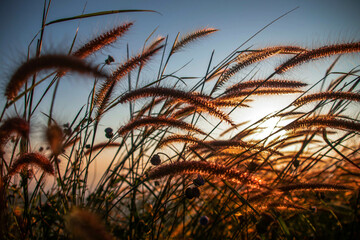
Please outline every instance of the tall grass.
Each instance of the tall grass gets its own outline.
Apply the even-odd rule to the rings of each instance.
[[[206,75],[187,88],[186,81],[194,76],[181,77],[166,70],[178,51],[186,51],[187,44],[197,41],[204,41],[218,30],[213,28],[198,29],[171,43],[171,37],[159,37],[123,62],[113,62],[122,56],[109,56],[101,67],[89,64],[87,57],[106,46],[113,44],[126,33],[131,32],[132,23],[124,23],[92,40],[69,54],[46,55],[42,53],[40,43],[35,55],[19,66],[7,83],[5,90],[6,104],[1,114],[0,137],[1,164],[0,201],[1,236],[5,239],[288,239],[360,239],[360,193],[359,189],[360,177],[358,97],[359,65],[349,72],[332,70],[342,62],[336,59],[327,70],[322,79],[312,79],[313,85],[300,81],[304,68],[297,72],[297,65],[332,55],[358,52],[359,42],[335,44],[313,49],[296,46],[276,46],[258,50],[247,49],[234,52],[217,64],[210,62]],[[93,88],[73,119],[65,119],[70,123],[61,125],[54,111],[54,100],[62,97],[56,90],[66,76],[73,71],[89,74],[88,81]],[[249,123],[237,118],[245,108],[255,111],[251,106],[252,102],[269,95],[293,94],[298,98],[283,109]],[[272,73],[260,80],[249,75],[240,82],[233,77],[276,55],[288,59],[278,66],[274,64]],[[39,106],[47,104],[44,97],[50,97],[50,111],[41,113],[47,125],[43,129],[43,140],[29,133],[39,118],[33,116],[40,112]],[[116,122],[119,106],[127,121],[104,127],[103,118],[105,114]],[[260,139],[256,136],[271,119],[278,119],[273,131]],[[148,62],[152,62],[155,78],[143,80],[141,73]],[[284,79],[281,74],[290,69],[299,79]],[[110,65],[118,66],[110,75],[103,70]],[[45,91],[37,98],[33,92],[45,85]],[[96,173],[101,175],[96,177],[93,169],[105,165],[105,169]],[[120,83],[127,88],[116,88]],[[53,74],[42,71],[51,69]],[[43,26],[46,31],[45,18]]]

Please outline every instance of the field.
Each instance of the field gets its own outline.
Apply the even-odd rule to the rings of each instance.
[[[125,21],[81,46],[75,44],[65,53],[42,53],[42,31],[36,37],[38,51],[16,67],[3,89],[6,102],[0,117],[0,154],[1,158],[0,207],[1,236],[5,239],[329,239],[360,239],[360,170],[359,135],[360,131],[359,110],[359,61],[360,42],[352,41],[327,44],[312,48],[295,45],[277,45],[261,48],[245,48],[241,45],[220,62],[214,62],[211,55],[202,77],[178,75],[178,71],[168,71],[169,67],[180,70],[188,65],[171,66],[178,53],[203,42],[213,34],[220,34],[217,29],[209,27],[178,35],[171,42],[169,37],[156,37],[153,33],[144,40],[144,47],[134,54],[129,51],[127,56],[105,56],[100,53],[103,48],[110,48],[137,24]],[[77,112],[62,114],[69,119],[57,119],[56,102],[63,97],[57,91],[62,82],[80,76],[85,76],[87,84],[92,87],[87,100]],[[276,97],[289,100],[285,107],[263,117],[249,121],[241,119],[243,112],[257,112],[254,103],[260,99],[271,101]],[[322,76],[310,84],[301,80],[308,67],[321,61],[328,65]],[[265,62],[273,68],[259,79],[254,71]],[[44,16],[43,28],[74,19],[61,19],[47,24]],[[353,65],[350,71],[337,70],[349,59]],[[105,60],[99,65],[94,65],[93,56]],[[32,134],[41,124],[41,136]],[[41,105],[49,105],[47,113],[40,110]],[[106,125],[118,118],[122,119],[110,126]],[[157,76],[151,80],[142,76]],[[82,15],[74,18],[79,19],[86,17]],[[286,76],[291,71],[291,79]]]

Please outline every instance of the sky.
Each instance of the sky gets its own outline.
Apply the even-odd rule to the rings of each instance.
[[[212,51],[215,50],[214,57],[215,63],[220,61],[260,29],[273,20],[292,9],[298,8],[263,31],[241,48],[258,48],[283,44],[295,44],[310,48],[332,43],[338,43],[342,41],[360,41],[360,35],[360,0],[242,0],[184,0],[180,1],[166,0],[62,0],[52,0],[47,22],[61,18],[99,11],[126,9],[143,9],[156,11],[159,13],[128,13],[97,17],[55,24],[47,27],[45,32],[43,53],[60,52],[65,53],[69,47],[78,26],[79,32],[75,47],[80,45],[124,21],[135,21],[134,27],[123,38],[118,41],[110,52],[105,50],[96,56],[98,61],[103,61],[108,54],[114,55],[116,61],[120,62],[125,59],[125,51],[127,43],[131,53],[137,53],[150,33],[156,29],[155,35],[169,36],[169,40],[173,41],[178,32],[184,33],[205,27],[213,27],[221,30],[208,38],[190,46],[178,54],[168,70],[177,69],[191,60],[190,65],[181,72],[184,76],[202,76],[205,72]],[[12,73],[25,60],[28,44],[40,29],[44,0],[0,0],[0,84],[1,88],[0,93],[1,108],[4,104],[3,89]],[[60,117],[65,121],[69,116],[64,112],[76,112],[86,100],[91,86],[86,80],[72,80],[62,82],[58,94],[65,97],[55,103]],[[145,70],[145,75],[152,79],[151,67],[158,66],[150,64],[149,68]],[[315,81],[304,75],[300,79],[308,82]],[[351,64],[357,59],[353,58],[349,60]],[[322,71],[314,66],[313,71]],[[262,104],[269,103],[264,99]]]
[[[75,47],[80,46],[98,35],[125,21],[135,21],[133,28],[111,48],[103,50],[94,56],[96,61],[103,62],[109,53],[118,63],[125,59],[127,44],[132,54],[137,53],[142,47],[146,38],[156,29],[155,35],[168,36],[171,44],[179,32],[183,34],[204,27],[212,27],[221,30],[207,38],[191,45],[179,53],[171,60],[168,71],[175,70],[190,62],[178,75],[183,76],[204,76],[212,51],[214,50],[214,64],[219,62],[263,27],[285,13],[297,7],[297,9],[274,23],[244,45],[241,49],[266,47],[274,45],[297,45],[312,48],[327,44],[360,40],[360,0],[184,0],[180,1],[164,0],[52,0],[47,21],[88,13],[111,10],[141,9],[158,11],[155,13],[128,13],[103,16],[54,24],[45,29],[43,53],[67,53],[78,26],[79,31]],[[25,61],[29,43],[40,30],[44,0],[0,0],[0,109],[6,104],[3,95],[4,89],[12,74],[21,63]],[[70,122],[86,101],[92,86],[89,82],[77,75],[70,75],[71,80],[64,77],[59,86],[55,106],[55,117],[62,123]],[[294,97],[261,97],[251,104],[252,108],[231,116],[236,123],[250,119],[256,119],[287,105]],[[321,61],[317,64],[305,65],[309,71],[290,73],[289,77],[309,83],[319,80],[331,61]],[[122,109],[115,109],[114,115],[104,118],[101,123],[103,128],[110,126],[116,129],[129,119]],[[159,65],[150,63],[142,72],[148,82],[154,80],[154,70]],[[359,57],[346,58],[342,66],[345,71],[359,64]],[[260,74],[268,68],[274,70],[274,65],[262,64],[258,69],[261,77],[266,77],[266,73]],[[39,112],[48,112],[49,106],[45,104],[40,107]],[[40,122],[45,125],[44,116],[39,116]],[[30,47],[33,56],[35,43]],[[46,84],[39,87],[38,95]],[[232,78],[233,83],[242,76]],[[49,102],[51,94],[44,102]],[[281,63],[281,58],[274,62]]]

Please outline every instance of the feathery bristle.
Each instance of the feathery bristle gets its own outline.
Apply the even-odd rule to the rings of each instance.
[[[43,155],[39,153],[26,153],[21,155],[18,159],[14,161],[10,168],[7,175],[11,176],[19,172],[25,167],[29,165],[36,166],[46,173],[53,175],[54,175],[54,168],[48,158]]]
[[[306,52],[307,50],[303,48],[295,46],[276,46],[272,47],[264,48],[253,52],[239,55],[236,59],[237,63],[225,71],[222,75],[218,80],[217,84],[217,88],[221,86],[233,76],[242,69],[254,63],[259,62],[263,60],[278,54],[295,54],[303,52]]]
[[[254,80],[238,83],[226,89],[226,93],[236,92],[237,91],[249,88],[254,88],[259,86],[263,88],[268,88],[266,87],[275,88],[298,88],[302,87],[307,86],[307,84],[300,81],[290,80],[270,79],[266,80]]]
[[[210,28],[206,28],[198,30],[197,30],[188,34],[181,38],[181,40],[176,42],[173,47],[171,51],[171,55],[172,54],[178,51],[182,48],[189,43],[194,41],[198,39],[206,36],[217,31],[218,31],[218,29]]]
[[[175,89],[159,87],[153,87],[149,88],[143,88],[134,90],[124,95],[119,101],[121,104],[128,101],[137,99],[143,97],[158,96],[165,97],[169,97],[189,103],[195,106],[203,109],[213,115],[231,124],[233,124],[228,115],[219,110],[212,102],[207,100],[209,97],[196,93],[190,92],[186,92]]]
[[[148,175],[149,179],[156,179],[164,177],[170,175],[191,174],[195,174],[208,175],[240,184],[246,184],[252,186],[257,187],[261,185],[261,180],[254,177],[250,176],[245,172],[216,163],[201,161],[183,161],[170,164],[165,164],[151,170]]]
[[[330,116],[319,116],[315,117],[311,117],[304,119],[297,120],[289,124],[284,127],[285,130],[291,130],[300,128],[315,127],[328,127],[343,130],[360,132],[360,123],[358,122],[347,120],[340,119]]]
[[[189,147],[196,149],[199,148],[203,148],[208,146],[212,149],[216,149],[216,151],[220,151],[226,153],[238,153],[240,152],[236,150],[238,149],[243,150],[243,149],[247,150],[252,149],[257,150],[264,151],[277,154],[278,155],[283,155],[283,154],[275,150],[268,148],[267,148],[253,144],[244,141],[238,140],[214,140],[210,141],[204,141],[199,144],[200,143],[197,143]]]
[[[130,131],[137,128],[145,126],[154,126],[158,127],[163,126],[176,127],[185,130],[200,133],[206,135],[203,131],[188,123],[172,118],[162,117],[163,116],[159,117],[146,117],[135,119],[134,119],[124,126],[119,129],[118,132],[119,135],[124,135]]]
[[[296,66],[311,60],[313,60],[321,58],[339,54],[351,53],[360,51],[360,42],[357,42],[353,43],[346,43],[334,45],[325,46],[315,49],[302,53],[287,61],[283,64],[276,68],[276,72],[279,73],[283,73]]]
[[[112,91],[109,91],[109,89],[113,89],[116,83],[117,83],[129,73],[135,69],[137,67],[144,64],[150,60],[152,56],[160,50],[163,46],[157,47],[154,48],[151,44],[150,48],[147,49],[140,54],[137,55],[131,58],[119,66],[112,74],[101,86],[99,90],[96,94],[95,101],[96,106],[100,106],[105,104],[103,103],[109,100],[107,99],[110,99]]]
[[[72,56],[64,55],[42,55],[44,56],[37,57],[30,59],[19,67],[12,76],[9,82],[6,87],[5,95],[9,101],[16,97],[18,93],[21,88],[25,83],[29,77],[39,71],[49,69],[58,69],[60,72],[65,71],[73,71],[85,74],[92,74],[96,76],[103,77],[108,77],[84,61],[78,58]]]
[[[175,142],[179,142],[188,143],[197,144],[201,145],[203,141],[197,138],[190,135],[181,135],[175,134],[163,139],[159,142],[158,147],[160,148],[164,147],[164,146]],[[207,146],[210,148],[211,148],[211,146]]]
[[[29,125],[27,121],[23,119],[18,117],[14,117],[6,120],[3,123],[0,127],[0,148],[5,144],[7,140],[13,132],[14,132],[18,134],[22,137],[27,139],[29,135],[29,129],[30,129]]]
[[[332,99],[345,100],[355,101],[360,102],[360,95],[359,93],[347,92],[319,92],[321,93],[316,93],[304,96],[296,100],[293,104],[296,106],[301,106],[301,105],[316,101]]]
[[[132,22],[128,22],[116,27],[107,32],[102,34],[94,39],[90,41],[73,53],[73,56],[75,56],[81,59],[85,58],[93,53],[110,44],[111,44],[128,31],[129,29],[133,24]]]
[[[63,145],[64,136],[63,131],[61,127],[55,123],[51,125],[46,129],[46,139],[48,143],[53,154],[57,156],[58,155],[62,153],[63,148],[62,143]]]
[[[227,93],[224,95],[218,98],[223,100],[226,99],[231,99],[253,95],[271,95],[288,94],[301,93],[304,91],[292,88],[259,88],[255,90],[250,90],[244,89],[246,90],[240,90]]]
[[[352,190],[352,188],[346,186],[334,184],[318,183],[301,183],[299,184],[294,184],[282,186],[281,186],[276,189],[283,191],[283,192],[299,190],[313,190],[322,191],[320,190],[329,191],[335,191],[348,190]]]

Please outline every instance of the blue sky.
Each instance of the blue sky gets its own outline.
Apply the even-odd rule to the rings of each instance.
[[[43,52],[67,52],[76,30],[79,25],[79,34],[75,46],[79,46],[98,35],[125,21],[135,21],[134,27],[111,48],[96,54],[96,60],[102,62],[110,53],[118,63],[125,59],[127,43],[131,53],[136,53],[142,46],[145,40],[154,29],[158,28],[155,35],[169,36],[169,42],[173,41],[178,32],[184,33],[203,27],[212,27],[220,29],[220,31],[180,52],[171,60],[169,69],[176,69],[190,61],[192,62],[178,75],[183,76],[202,76],[205,72],[212,51],[215,50],[214,63],[219,62],[256,32],[270,22],[295,7],[300,7],[263,31],[242,48],[259,48],[274,45],[293,44],[311,48],[327,44],[360,40],[360,0],[354,0],[190,0],[175,1],[167,0],[52,0],[48,18],[49,21],[81,14],[85,6],[85,13],[109,10],[128,9],[143,9],[154,10],[160,13],[133,13],[112,15],[55,24],[46,28]],[[44,0],[0,0],[0,109],[4,104],[3,89],[12,73],[26,58],[28,44],[40,29]],[[76,113],[86,101],[92,86],[91,82],[81,79],[76,75],[61,80],[55,106],[55,118],[61,123],[72,121]],[[260,98],[250,105],[253,107],[230,116],[236,123],[248,120],[255,120],[288,104],[294,98],[288,97],[271,96]],[[307,64],[305,73],[290,73],[290,78],[310,83],[318,81],[331,61],[322,60],[315,64]],[[109,126],[116,128],[128,120],[127,107],[114,109],[113,114],[102,119],[101,127]],[[40,134],[40,125],[45,126],[46,120],[39,112],[48,112],[49,106],[45,104],[40,107],[35,119],[39,120],[34,132]],[[151,63],[143,71],[143,75],[149,81],[154,80],[154,70],[159,65]],[[359,64],[358,54],[357,57],[344,58],[343,66],[345,71]],[[267,68],[273,69],[274,65],[266,64],[259,66],[260,73]],[[35,92],[40,95],[45,83]],[[232,79],[233,83],[242,76],[237,76]],[[276,59],[275,63],[281,63],[281,59]],[[50,93],[44,103],[49,102]],[[264,72],[260,77],[267,77]],[[17,108],[21,109],[21,102]]]
[[[160,13],[132,13],[104,16],[56,24],[48,27],[45,33],[44,52],[66,52],[74,35],[76,28],[80,26],[78,39],[76,47],[123,21],[135,21],[135,25],[124,38],[116,43],[114,52],[103,51],[98,56],[101,62],[108,54],[114,54],[116,61],[124,60],[126,43],[133,54],[141,48],[144,41],[153,30],[158,27],[156,35],[169,35],[169,39],[173,40],[178,32],[185,33],[201,27],[213,27],[221,30],[217,33],[179,53],[174,63],[174,70],[192,59],[192,66],[185,70],[188,75],[199,76],[204,74],[211,52],[215,49],[214,62],[220,61],[234,49],[245,41],[253,34],[274,19],[296,7],[300,7],[265,30],[243,47],[257,48],[280,44],[296,44],[308,47],[314,47],[330,43],[336,43],[343,41],[360,40],[360,0],[254,0],[250,1],[230,0],[184,0],[180,1],[164,0],[87,0],[52,0],[48,21],[81,14],[84,8],[86,13],[109,10],[126,9],[147,9],[154,10]],[[40,28],[44,0],[16,0],[10,1],[0,0],[0,87],[5,86],[10,75],[25,58],[28,44]],[[65,96],[62,102],[57,103],[60,112],[70,108],[74,111],[80,107],[76,102],[84,102],[91,86],[84,81],[76,82],[63,82],[58,93]],[[145,69],[145,73],[152,77],[150,69]]]

